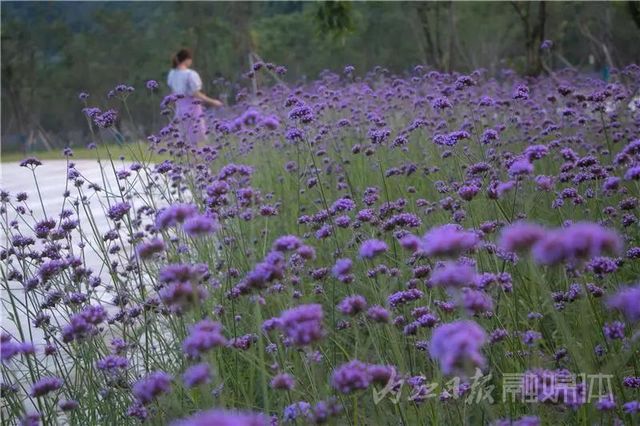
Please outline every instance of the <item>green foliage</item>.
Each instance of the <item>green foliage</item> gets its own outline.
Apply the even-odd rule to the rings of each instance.
[[[335,38],[341,38],[344,42],[344,37],[355,30],[354,21],[352,16],[353,10],[351,2],[342,1],[325,1],[318,4],[315,16],[319,34],[320,36],[325,35]]]

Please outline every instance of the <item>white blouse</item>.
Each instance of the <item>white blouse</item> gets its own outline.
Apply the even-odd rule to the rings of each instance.
[[[191,96],[202,89],[202,82],[200,77],[196,71],[189,69],[179,70],[181,69],[171,69],[168,75],[167,83],[174,94],[179,94],[187,96]]]

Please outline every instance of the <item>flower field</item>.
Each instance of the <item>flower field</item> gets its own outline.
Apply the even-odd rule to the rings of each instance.
[[[404,75],[393,75],[379,67],[365,74],[350,67],[297,86],[282,83],[239,92],[235,106],[205,116],[208,139],[194,146],[187,143],[192,121],[203,117],[174,117],[174,95],[163,99],[157,117],[165,123],[144,145],[133,143],[126,161],[111,154],[109,141],[117,135],[116,122],[133,120],[126,99],[158,88],[117,86],[106,104],[100,94],[82,94],[78,113],[86,116],[102,179],[89,182],[75,166],[72,149],[65,150],[67,176],[47,176],[47,163],[31,157],[21,161],[37,181],[56,179],[66,182],[59,212],[46,209],[41,196],[1,192],[3,329],[2,340],[2,424],[124,425],[128,424],[227,425],[318,424],[354,425],[475,424],[519,425],[640,423],[640,235],[638,222],[640,166],[640,68],[634,65],[613,73],[611,84],[568,70],[533,79],[506,72],[495,78],[480,70],[467,75],[438,73],[419,66]],[[265,73],[285,74],[285,68],[257,62],[247,77],[254,82]],[[108,230],[98,229],[96,215],[107,217]]]

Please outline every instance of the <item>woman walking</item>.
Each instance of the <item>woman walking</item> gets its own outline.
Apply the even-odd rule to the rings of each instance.
[[[173,93],[174,94],[183,96],[176,101],[176,118],[182,123],[186,139],[189,143],[197,143],[205,138],[205,128],[204,115],[202,104],[214,107],[219,107],[224,106],[222,102],[216,99],[211,98],[202,92],[202,82],[198,73],[190,68],[193,62],[191,51],[188,49],[182,49],[177,52],[172,61],[172,68],[168,75],[167,82]]]

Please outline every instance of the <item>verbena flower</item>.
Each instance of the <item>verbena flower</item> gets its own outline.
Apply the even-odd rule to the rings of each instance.
[[[219,229],[219,225],[217,221],[213,218],[209,216],[205,215],[194,215],[185,220],[183,227],[184,232],[191,237],[195,237],[210,234],[215,232]]]
[[[426,255],[431,256],[455,257],[461,254],[475,249],[479,242],[479,238],[475,233],[463,230],[460,226],[452,224],[447,224],[439,227],[433,228],[424,235],[421,241],[420,248]]]
[[[63,378],[55,377],[43,377],[36,382],[31,386],[30,396],[35,397],[41,397],[46,395],[61,388],[64,384]]]
[[[339,303],[337,307],[340,312],[346,315],[354,315],[365,310],[367,306],[366,300],[363,296],[359,295],[353,295],[345,298]]]
[[[607,300],[607,306],[611,309],[617,310],[623,313],[630,321],[635,322],[640,321],[640,285],[634,285],[636,286],[624,287],[622,288]]]
[[[532,246],[533,259],[540,264],[555,264],[567,261],[573,261],[588,260],[606,253],[617,254],[622,250],[622,241],[618,234],[613,231],[596,224],[583,222],[572,225],[567,228],[549,231]]]
[[[207,426],[211,425],[222,426],[268,426],[269,424],[267,417],[261,414],[248,412],[229,410],[213,409],[200,411],[188,417],[172,422],[170,426]]]
[[[161,371],[155,371],[142,378],[135,382],[132,388],[133,395],[137,398],[138,401],[144,405],[147,405],[163,394],[170,392],[171,388],[172,376],[165,372]]]
[[[397,375],[396,371],[393,366],[364,363],[358,360],[353,360],[340,366],[334,370],[331,379],[331,384],[334,388],[342,393],[348,394],[356,391],[365,389],[375,383],[385,386],[392,379]]]
[[[524,222],[517,222],[503,229],[500,237],[499,246],[504,250],[511,252],[520,252],[529,250],[533,245],[545,236],[545,228],[536,224]]]
[[[114,221],[119,221],[128,213],[131,208],[130,204],[126,202],[122,203],[118,203],[109,208],[107,216]]]
[[[199,385],[207,383],[211,380],[211,373],[208,364],[204,363],[200,363],[190,367],[186,369],[182,377],[184,383],[187,388],[192,388]]]
[[[478,324],[472,321],[463,320],[440,325],[434,329],[429,347],[429,352],[432,358],[438,362],[443,373],[448,375],[458,372],[463,372],[471,367],[476,367],[483,368],[486,364],[486,360],[481,351],[486,339],[486,333]]]
[[[456,262],[446,262],[439,267],[432,271],[430,280],[429,281],[431,285],[442,287],[461,287],[474,285],[477,279],[476,271],[473,267],[467,264]]]
[[[305,346],[323,339],[325,335],[323,324],[324,313],[321,305],[317,304],[311,304],[307,305],[301,305],[282,312],[279,319],[279,327],[292,342],[299,346]]]
[[[359,254],[361,258],[367,259],[371,259],[387,251],[388,248],[386,243],[382,241],[374,239],[370,239],[362,243],[359,250]]]
[[[167,227],[171,227],[184,222],[185,220],[198,214],[198,210],[196,206],[192,204],[174,204],[158,212],[156,219],[156,226],[160,229],[166,229]]]
[[[189,334],[183,342],[182,347],[185,353],[192,357],[197,357],[206,352],[216,347],[224,346],[228,343],[226,339],[222,334],[222,324],[206,319],[199,322],[192,326],[191,326]]]
[[[18,342],[12,339],[10,335],[4,332],[0,332],[0,357],[3,364],[9,361],[13,358],[18,355],[30,355],[35,353],[35,348],[32,343],[24,342]]]
[[[280,373],[272,378],[270,384],[271,388],[278,390],[292,390],[295,386],[295,379],[292,375],[285,373]]]
[[[140,243],[136,246],[136,252],[141,259],[147,259],[151,257],[155,254],[163,252],[166,248],[163,240],[156,238],[154,238],[148,241]]]

